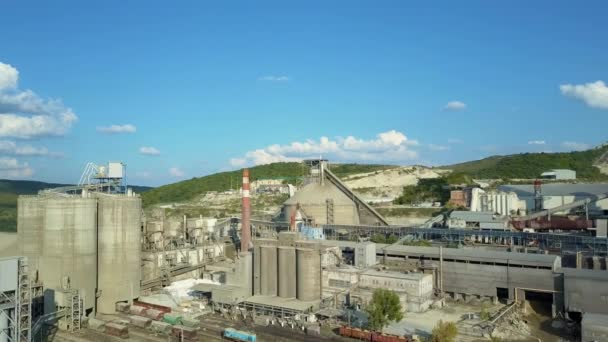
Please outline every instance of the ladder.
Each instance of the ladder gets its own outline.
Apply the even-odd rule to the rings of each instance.
[[[17,336],[16,341],[23,342],[31,342],[31,290],[28,272],[29,272],[27,260],[26,258],[20,258],[18,261],[18,275],[17,304],[15,308],[15,316],[17,324],[16,328]]]
[[[83,307],[82,302],[78,290],[71,290],[69,294],[69,300],[70,322],[69,320],[70,326],[70,331],[73,332],[77,331],[81,329],[81,323],[82,311]]]
[[[335,224],[334,223],[334,203],[333,199],[327,199],[326,201],[327,211],[326,224],[331,225]]]

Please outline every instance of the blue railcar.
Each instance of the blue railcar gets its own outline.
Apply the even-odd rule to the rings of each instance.
[[[233,341],[252,342],[256,342],[256,335],[254,334],[233,329],[234,328],[227,328],[224,330],[223,337]]]

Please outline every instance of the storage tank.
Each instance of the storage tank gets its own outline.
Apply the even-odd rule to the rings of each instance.
[[[21,255],[28,257],[28,262],[32,271],[37,269],[38,258],[41,254],[42,250],[42,242],[44,215],[44,197],[23,195],[18,197],[18,209],[17,226],[19,251]]]
[[[299,249],[297,251],[297,299],[304,301],[312,301],[320,299],[321,291],[320,287],[321,277],[321,268],[320,270],[321,263],[320,254],[317,250],[311,249]]]
[[[296,210],[298,203],[302,210],[308,218],[314,218],[315,223],[320,225],[328,223],[328,215],[332,219],[334,224],[349,225],[356,225],[360,223],[360,217],[355,202],[349,197],[329,182],[325,182],[324,184],[312,183],[305,186],[293,196],[284,202],[282,217],[285,221],[289,221],[291,217],[292,212]],[[328,204],[328,199],[333,205]]]
[[[278,247],[278,296],[285,298],[296,298],[296,252],[294,247]]]
[[[98,311],[107,314],[115,313],[115,303],[125,301],[139,297],[140,291],[141,270],[140,251],[141,229],[141,197],[135,196],[97,194],[98,201],[98,285],[101,292],[98,302]]]
[[[260,267],[261,267],[260,273],[261,283],[261,295],[273,296],[277,296],[277,274],[277,248],[274,246],[262,246],[260,248],[261,260],[260,258],[261,263]]]
[[[83,300],[85,309],[92,309],[95,305],[96,281],[95,275],[97,270],[96,255],[97,250],[96,235],[97,201],[93,198],[86,198],[55,195],[39,196],[39,201],[44,202],[44,228],[42,236],[42,252],[39,262],[39,275],[44,284],[45,288],[60,290],[66,288],[78,289]]]

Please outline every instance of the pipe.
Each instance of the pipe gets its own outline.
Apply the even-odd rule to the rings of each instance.
[[[249,175],[249,171],[246,167],[243,171],[242,199],[241,229],[241,252],[247,252],[249,249],[249,244],[251,237],[250,224],[250,215],[251,211],[250,200],[250,190]]]

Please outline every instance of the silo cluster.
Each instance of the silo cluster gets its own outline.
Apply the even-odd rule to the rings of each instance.
[[[304,301],[312,301],[319,300],[321,296],[321,259],[322,247],[319,243],[299,240],[299,233],[286,232],[279,234],[279,239],[256,239],[254,249],[254,295],[275,296],[286,298],[294,298]]]
[[[104,313],[115,313],[115,302],[130,300],[139,296],[140,281],[141,199],[136,195],[110,194],[86,192],[81,195],[48,192],[35,196],[20,196],[18,200],[18,228],[20,253],[30,259],[30,269],[37,272],[39,280],[44,284],[45,288],[55,290],[56,302],[62,304],[57,296],[66,289],[78,289],[86,310],[97,308]]]

